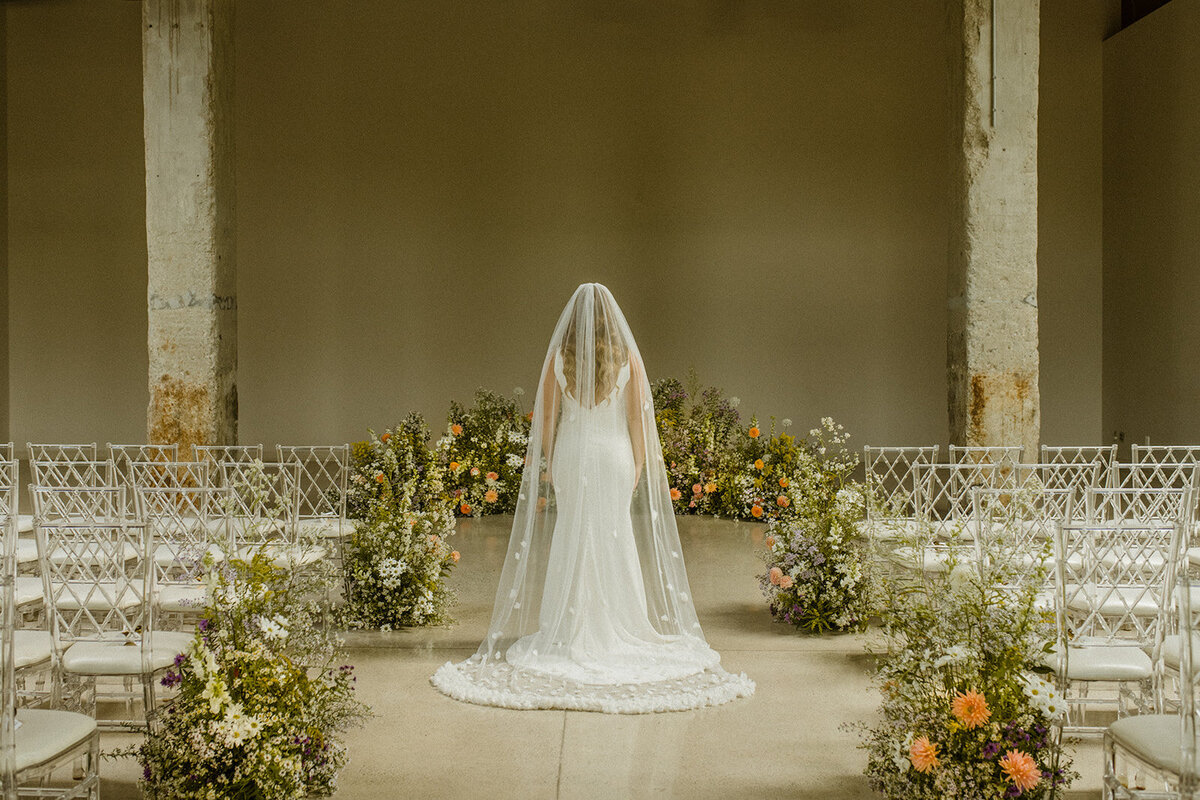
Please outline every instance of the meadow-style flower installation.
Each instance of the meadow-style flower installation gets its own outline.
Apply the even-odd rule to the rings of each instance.
[[[889,642],[876,678],[883,696],[881,722],[872,727],[859,725],[868,759],[866,773],[874,789],[892,800],[931,800],[952,797],[973,800],[1022,797],[1044,799],[1058,797],[1075,776],[1059,742],[1065,706],[1055,687],[1040,677],[1042,659],[1053,640],[1053,623],[1037,606],[1037,579],[1022,579],[1013,572],[1000,568],[984,577],[971,570],[940,576],[926,575],[886,586],[887,602],[882,613]]]
[[[340,735],[370,714],[366,706],[355,699],[353,668],[341,662],[333,638],[320,620],[320,608],[303,598],[321,594],[311,579],[275,567],[258,554],[249,562],[234,560],[210,571],[207,605],[190,648],[162,678],[162,683],[179,691],[160,708],[160,718],[135,754],[143,767],[142,788],[145,796],[162,800],[204,800],[233,797],[291,800],[332,794],[347,757]]]
[[[348,598],[341,612],[343,624],[351,628],[391,628],[449,623],[448,609],[455,597],[445,581],[461,556],[447,541],[455,529],[455,519],[437,456],[428,446],[429,431],[420,415],[412,414],[396,427],[355,446],[349,488],[350,504],[359,520],[344,553]]]
[[[448,415],[446,431],[436,444],[437,457],[445,475],[445,484],[454,502],[455,513],[461,516],[480,516],[488,514],[513,512],[519,492],[530,428],[530,419],[522,410],[519,400],[524,392],[518,386],[512,399],[484,390],[476,391],[474,405],[468,409],[453,401]]]

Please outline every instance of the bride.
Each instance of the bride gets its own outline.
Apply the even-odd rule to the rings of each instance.
[[[522,483],[489,631],[476,654],[464,663],[443,665],[431,679],[434,687],[461,701],[512,708],[554,708],[622,713],[682,710],[727,702],[755,691],[749,677],[727,673],[705,640],[695,612],[682,557],[646,374],[628,325],[607,287],[586,283],[577,289],[558,320],[545,361],[535,405]]]

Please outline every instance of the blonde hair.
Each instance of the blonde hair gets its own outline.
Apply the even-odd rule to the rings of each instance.
[[[594,402],[600,403],[609,395],[616,383],[620,369],[628,360],[628,351],[622,342],[614,340],[606,313],[597,305],[594,317],[594,371],[595,375]],[[566,383],[566,391],[573,396],[578,397],[577,386],[577,328],[574,318],[568,325],[562,349],[563,357],[563,372]]]

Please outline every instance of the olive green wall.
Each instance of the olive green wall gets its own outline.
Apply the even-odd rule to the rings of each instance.
[[[802,430],[831,414],[855,433],[854,444],[944,442],[949,115],[945,0],[780,3],[644,2],[441,3],[252,1],[238,4],[236,26],[240,432],[244,441],[343,441],[421,410],[438,428],[450,399],[467,400],[475,388],[532,388],[556,316],[575,285],[586,280],[607,283],[626,312],[653,376],[698,374],[742,399],[741,411],[792,418]],[[140,3],[76,1],[9,6],[11,429],[15,440],[135,440],[146,435],[145,250],[140,71]],[[1113,6],[1073,0],[1043,5],[1040,194],[1043,438],[1047,442],[1100,441],[1100,43]]]
[[[1104,281],[1105,285],[1104,392],[1104,429],[1125,432],[1126,442],[1200,444],[1200,316],[1200,99],[1200,0],[1174,0],[1107,41],[1104,48]]]

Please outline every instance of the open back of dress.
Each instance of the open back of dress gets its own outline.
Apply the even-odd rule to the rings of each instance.
[[[533,417],[522,485],[488,635],[475,656],[459,664],[445,664],[433,677],[434,685],[456,699],[516,708],[561,708],[631,713],[683,709],[724,702],[753,692],[753,682],[720,669],[719,656],[706,643],[692,602],[671,503],[645,370],[628,326],[607,289],[597,283],[580,286],[560,318],[544,362]]]

